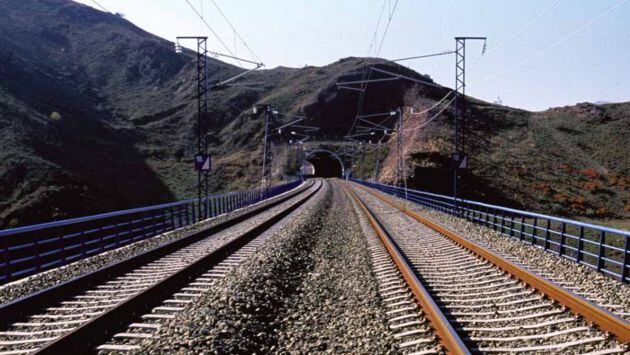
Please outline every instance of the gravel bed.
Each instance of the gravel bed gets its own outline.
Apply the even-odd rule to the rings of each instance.
[[[554,279],[561,280],[568,286],[578,288],[573,292],[582,293],[597,304],[609,309],[613,313],[623,312],[625,320],[630,320],[630,286],[585,266],[544,251],[540,248],[513,238],[501,234],[491,229],[451,215],[426,208],[412,202],[388,195],[388,197],[396,199],[423,216],[441,224],[458,233],[462,236],[474,242],[480,243],[495,252],[508,257],[535,272],[541,272],[552,275]],[[610,305],[617,306],[612,309]]]
[[[146,342],[142,353],[192,353],[196,354],[257,353],[391,353],[391,343],[383,335],[386,331],[374,280],[369,268],[369,257],[362,234],[355,229],[356,218],[340,191],[326,183],[322,191],[315,197],[268,231],[272,236],[254,255],[231,274],[218,281],[215,287],[160,331],[155,339]]]
[[[0,305],[5,303],[82,275],[142,253],[175,240],[185,237],[198,231],[218,224],[230,219],[235,218],[261,205],[266,205],[284,196],[280,195],[255,205],[249,206],[193,225],[187,226],[147,239],[84,259],[72,263],[67,265],[37,274],[0,286]],[[300,189],[307,188],[303,185]]]
[[[458,269],[460,263],[477,260],[474,256],[448,239],[363,191],[359,190],[359,194],[380,219],[425,282],[440,282],[460,291],[438,291],[430,287],[429,291],[437,302],[452,305],[476,305],[475,310],[454,313],[447,307],[444,311],[455,325],[467,327],[500,327],[525,326],[561,318],[572,318],[572,313],[565,309],[542,299],[521,304],[502,304],[502,299],[492,300],[488,297],[504,297],[510,294],[514,294],[509,300],[527,299],[532,289],[520,283],[513,286],[499,284],[488,290],[486,296],[476,291],[470,292],[468,287],[460,287],[465,283],[494,274],[496,269],[487,264],[465,269]],[[578,332],[556,335],[548,339],[536,339],[494,340],[496,338],[519,337],[531,334],[524,328],[492,332],[492,336],[474,331],[468,331],[464,334],[469,337],[481,336],[484,340],[476,340],[474,345],[484,349],[504,349],[511,347],[523,347],[543,345],[560,344],[592,337],[602,337],[602,340],[574,347],[569,350],[582,352],[609,349],[621,345],[613,339],[609,339],[600,331],[589,326],[585,320],[580,318],[552,327],[539,328],[535,333],[539,335],[565,329],[585,329]],[[508,275],[504,275],[504,282],[511,280]],[[530,316],[536,314],[535,318],[519,318]],[[450,261],[463,257],[463,261]],[[535,306],[540,308],[531,309],[527,306]],[[448,254],[446,259],[441,259]]]
[[[317,243],[309,254],[315,261],[314,267],[303,282],[304,290],[290,304],[284,330],[280,338],[279,351],[294,352],[369,353],[394,353],[395,349],[392,345],[391,333],[386,326],[387,322],[378,291],[378,284],[373,273],[367,242],[354,208],[347,195],[334,183],[333,201],[324,224],[317,234]]]
[[[380,273],[379,294],[387,311],[406,309],[403,311],[386,315],[389,333],[387,336],[393,337],[399,351],[404,354],[411,354],[419,352],[426,352],[438,354],[446,354],[445,350],[439,342],[429,320],[424,316],[424,312],[419,308],[409,310],[410,303],[401,303],[401,298],[391,299],[392,296],[400,296],[400,293],[393,294],[390,292],[405,290],[406,299],[415,304],[414,297],[401,274],[397,272],[396,265],[389,255],[384,245],[376,233],[359,205],[352,201],[355,212],[359,216],[360,226],[367,241],[372,257],[372,269],[378,279]],[[420,334],[410,333],[417,330],[424,331]],[[405,343],[419,341],[413,346]],[[400,304],[393,307],[392,304]],[[390,274],[396,272],[395,276]]]
[[[114,306],[111,302],[106,302],[107,299],[124,299],[133,295],[136,291],[131,292],[123,290],[124,286],[128,286],[138,281],[138,279],[158,281],[163,279],[206,254],[210,253],[251,229],[267,220],[273,216],[304,197],[308,192],[304,192],[286,201],[255,216],[226,229],[169,254],[168,257],[175,257],[176,260],[164,264],[164,258],[160,258],[124,275],[124,280],[119,279],[110,281],[116,281],[117,288],[100,295],[106,297],[100,300],[98,307],[91,312],[107,311]],[[4,340],[12,340],[2,335],[0,339],[0,352],[4,350],[11,351],[27,348],[32,348],[33,344],[5,344]],[[73,316],[77,313],[69,309],[61,311],[46,311],[45,314],[52,319],[56,317],[66,317]],[[89,293],[96,291],[96,286],[79,295],[68,295],[67,301],[76,301],[80,297],[90,297],[96,295]],[[38,326],[37,330],[58,330],[65,327],[54,324],[44,326]],[[14,325],[9,330],[19,331],[24,329],[24,325]],[[96,316],[92,313],[87,316],[81,317],[83,322]],[[314,191],[318,187],[312,186],[308,191]],[[152,272],[151,276],[146,276],[146,272]],[[36,318],[34,322],[39,322]],[[4,345],[9,345],[6,349]]]

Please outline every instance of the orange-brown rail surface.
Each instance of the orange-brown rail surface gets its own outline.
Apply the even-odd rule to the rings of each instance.
[[[380,239],[408,285],[420,307],[426,315],[435,331],[442,345],[451,354],[463,355],[465,354],[471,354],[465,345],[442,312],[417,277],[410,266],[404,258],[389,236],[380,225],[373,214],[369,209],[352,190],[346,190],[352,197],[365,214],[375,232]]]
[[[602,330],[612,334],[621,342],[630,343],[630,325],[624,320],[559,286],[530,271],[523,268],[516,264],[509,261],[486,248],[480,246],[461,236],[455,232],[407,208],[403,205],[368,188],[355,184],[358,187],[423,224],[445,236],[506,272],[524,282],[545,295],[565,306],[588,321],[594,323]]]

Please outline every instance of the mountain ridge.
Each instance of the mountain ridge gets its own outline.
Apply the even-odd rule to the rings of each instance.
[[[191,167],[195,138],[195,58],[193,52],[175,53],[171,42],[152,35],[120,17],[66,0],[6,0],[0,4],[0,137],[4,149],[0,153],[0,227],[14,226],[163,202],[193,196],[196,177]],[[623,125],[629,122],[630,104],[579,105],[533,113],[469,98],[469,139],[473,167],[468,180],[471,198],[564,215],[598,218],[628,218],[628,193],[624,186],[630,179],[629,162],[623,153],[623,142],[630,137]],[[222,87],[209,92],[210,150],[215,158],[211,181],[213,192],[255,186],[259,179],[263,121],[250,118],[249,110],[254,103],[268,103],[287,115],[278,119],[285,123],[291,114],[299,113],[307,117],[308,124],[321,127],[316,139],[341,143],[356,113],[357,93],[335,88],[338,81],[358,80],[367,66],[375,66],[433,83],[430,77],[384,59],[348,57],[322,67],[287,68],[281,67],[253,72],[239,85]],[[405,139],[410,186],[448,194],[447,187],[437,183],[449,175],[447,162],[451,152],[452,110],[447,108],[436,121]],[[427,107],[433,105],[451,89],[413,84],[402,79],[369,86],[363,112],[383,112],[399,106]],[[212,58],[209,59],[209,82],[217,82],[244,70]],[[391,148],[378,180],[391,183]],[[422,117],[405,116],[405,126],[413,127]],[[277,179],[281,179],[280,158],[273,168]],[[592,139],[604,140],[609,135],[609,140],[598,146]],[[279,159],[282,147],[275,146]],[[540,155],[542,163],[531,158]]]

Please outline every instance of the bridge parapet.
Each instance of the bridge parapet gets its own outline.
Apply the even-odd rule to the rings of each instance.
[[[558,217],[525,211],[458,198],[455,205],[453,197],[395,186],[351,179],[355,182],[419,204],[426,207],[457,216],[493,229],[503,235],[519,239],[540,247],[546,251],[589,267],[620,280],[625,283],[630,283],[630,231],[626,231]]]
[[[298,186],[302,182],[300,180],[268,188],[264,191],[254,189],[211,195],[200,200],[196,198],[170,203],[118,211],[10,229],[0,230],[0,285],[4,283],[64,265],[111,250],[201,221],[202,217],[197,214],[199,204],[205,204],[210,218],[248,206],[281,194]]]

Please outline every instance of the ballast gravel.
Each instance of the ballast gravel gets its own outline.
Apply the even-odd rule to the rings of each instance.
[[[564,287],[574,287],[573,292],[579,293],[588,298],[593,299],[595,303],[630,321],[630,286],[610,277],[604,275],[588,267],[560,257],[545,251],[541,248],[501,234],[489,228],[475,224],[467,220],[427,208],[412,202],[390,195],[385,196],[395,199],[409,208],[423,216],[437,222],[458,233],[462,236],[474,242],[480,243],[497,253],[508,257],[524,266],[536,271],[540,271],[553,276],[554,279],[562,280]]]
[[[324,353],[385,354],[394,352],[386,327],[375,280],[370,268],[369,255],[354,212],[343,193],[326,182],[321,191],[313,198],[267,232],[272,234],[266,243],[247,261],[215,284],[212,289],[165,326],[154,338],[144,343],[142,353],[153,354],[171,353],[182,354],[280,354]]]
[[[34,275],[0,286],[0,304],[6,303],[79,276],[140,254],[157,247],[190,235],[203,229],[208,228],[244,214],[257,207],[267,205],[285,196],[286,193],[254,205],[248,206],[193,225],[187,226],[147,239],[143,240],[109,251],[57,268]],[[307,183],[299,187],[297,191],[301,191],[311,185]]]
[[[358,194],[378,217],[382,224],[405,254],[410,258],[415,270],[429,287],[429,291],[437,302],[442,304],[447,317],[458,326],[469,329],[460,332],[464,340],[476,338],[469,346],[476,346],[479,352],[498,352],[505,353],[518,352],[505,349],[539,347],[541,352],[551,352],[557,346],[564,346],[563,351],[574,353],[584,353],[594,351],[605,353],[618,353],[623,351],[623,344],[607,336],[603,331],[590,327],[585,319],[577,318],[549,329],[542,327],[527,329],[532,323],[541,324],[561,318],[573,319],[572,313],[563,307],[543,299],[531,300],[536,295],[532,289],[520,283],[511,285],[508,275],[501,276],[509,283],[492,284],[490,289],[470,291],[465,284],[483,275],[491,275],[494,269],[489,263],[485,263],[471,271],[468,267],[462,268],[462,257],[466,262],[479,260],[453,242],[361,189],[357,189]],[[490,335],[477,332],[478,327],[487,327],[498,328]],[[499,297],[511,296],[506,301],[519,300],[520,304],[510,304]],[[547,338],[545,334],[554,331],[564,332]],[[473,310],[454,308],[463,306],[467,307],[473,305],[477,307]],[[449,270],[446,274],[439,268],[443,267]],[[435,288],[434,282],[445,284]],[[452,288],[448,291],[438,290],[445,287]],[[515,329],[500,329],[514,326]],[[530,338],[525,337],[533,334],[537,336]],[[572,344],[572,342],[584,342],[581,344]],[[446,259],[439,258],[447,255]]]

